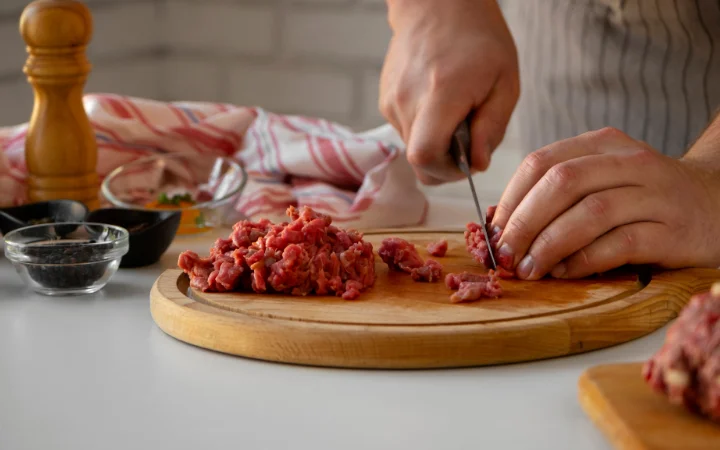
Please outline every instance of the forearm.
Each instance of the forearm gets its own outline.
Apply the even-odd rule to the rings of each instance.
[[[682,158],[684,160],[700,164],[716,173],[720,173],[720,110],[719,110],[701,135]]]
[[[386,0],[388,8],[388,19],[391,29],[395,30],[399,23],[404,19],[410,18],[411,19],[420,17],[426,12],[437,12],[442,9],[453,8],[465,9],[482,4],[488,8],[488,14],[502,16],[501,9],[497,0]]]

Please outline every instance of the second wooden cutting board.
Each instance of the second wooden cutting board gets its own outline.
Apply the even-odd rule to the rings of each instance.
[[[705,450],[720,449],[720,426],[706,419],[688,412],[681,407],[670,404],[665,397],[652,391],[641,376],[642,363],[627,363],[597,366],[586,371],[579,380],[579,399],[584,410],[618,450]]]
[[[693,270],[659,273],[642,278],[634,271],[619,271],[583,280],[544,280],[533,282],[502,280],[504,297],[463,304],[450,304],[449,297],[452,293],[442,281],[435,283],[415,283],[406,273],[390,272],[378,256],[376,285],[352,302],[326,296],[297,297],[248,293],[211,294],[188,290],[188,278],[179,270],[168,270],[157,280],[151,293],[151,313],[158,326],[168,334],[193,345],[235,355],[290,363],[342,367],[383,368],[420,368],[469,366],[524,361],[571,354],[609,346],[642,336],[662,326],[677,315],[693,293],[705,289],[720,276],[717,270]],[[384,237],[399,236],[415,244],[423,257],[428,257],[425,247],[427,243],[446,237],[449,243],[448,256],[436,259],[444,265],[444,273],[465,271],[484,272],[467,254],[462,232],[424,231],[384,231],[365,234],[377,251]]]

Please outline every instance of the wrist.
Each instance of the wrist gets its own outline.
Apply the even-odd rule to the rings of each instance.
[[[720,173],[720,114],[716,114],[713,119],[697,140],[690,148],[681,159],[691,164],[703,167],[715,173]]]

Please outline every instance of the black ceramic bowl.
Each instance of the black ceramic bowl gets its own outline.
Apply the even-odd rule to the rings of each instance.
[[[89,209],[81,202],[70,200],[51,200],[53,201],[40,202],[14,207],[0,208],[0,232],[5,235],[16,229],[28,226],[46,223],[71,222],[84,222]]]
[[[129,252],[122,257],[120,268],[135,268],[149,265],[157,262],[173,241],[180,224],[181,213],[174,211],[146,211],[118,208],[107,208],[96,210],[88,214],[86,221],[119,226],[127,229],[130,235],[129,240]]]

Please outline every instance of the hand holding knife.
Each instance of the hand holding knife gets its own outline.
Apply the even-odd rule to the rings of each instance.
[[[480,221],[480,223],[488,249],[493,270],[497,268],[489,237],[487,233],[485,220],[479,202],[472,177],[472,173],[470,167],[470,155],[471,143],[469,123],[470,119],[466,117],[457,128],[453,135],[450,146],[450,154],[461,171],[467,176],[474,201]]]

